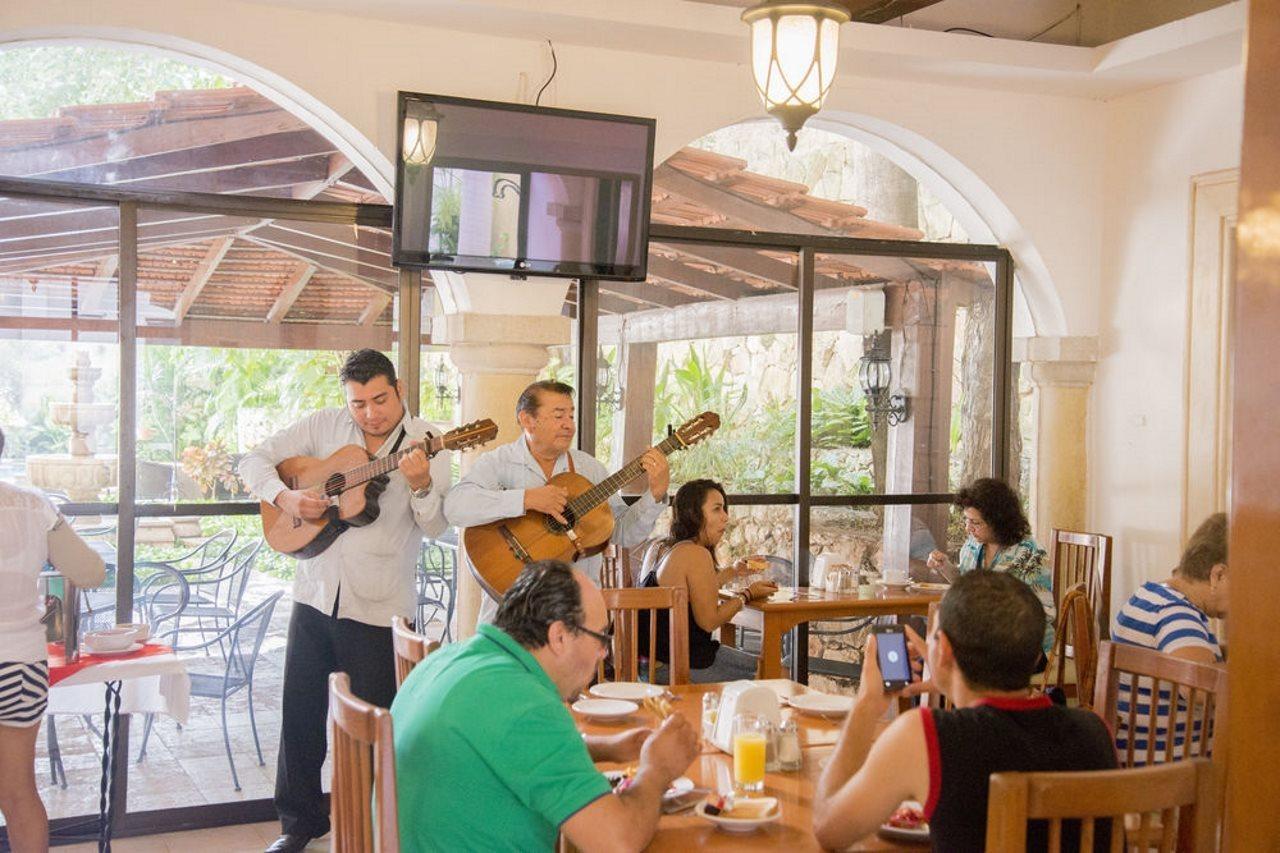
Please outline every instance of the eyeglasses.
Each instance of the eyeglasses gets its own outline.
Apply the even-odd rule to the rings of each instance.
[[[606,626],[606,632],[598,632],[581,625],[574,625],[570,626],[572,631],[588,634],[599,642],[605,650],[610,649],[613,641],[612,622]]]

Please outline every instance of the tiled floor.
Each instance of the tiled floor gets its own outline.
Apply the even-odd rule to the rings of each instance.
[[[279,824],[272,822],[266,823],[250,824],[143,837],[113,840],[112,849],[121,853],[188,853],[193,851],[216,850],[220,853],[259,853],[279,835]],[[60,853],[90,853],[98,848],[94,843],[73,845],[55,848]],[[312,851],[327,851],[329,847],[329,838],[312,841],[307,850]]]

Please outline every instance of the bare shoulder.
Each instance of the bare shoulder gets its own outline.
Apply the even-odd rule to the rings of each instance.
[[[688,541],[682,541],[673,546],[662,561],[658,576],[664,580],[673,579],[677,577],[687,577],[695,573],[714,569],[714,562],[709,551],[704,547]]]

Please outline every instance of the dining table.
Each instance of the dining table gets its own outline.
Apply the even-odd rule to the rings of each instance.
[[[662,816],[647,851],[725,850],[763,850],[818,851],[823,849],[811,831],[814,796],[821,772],[832,754],[844,719],[801,712],[784,704],[790,697],[817,691],[785,678],[753,682],[769,687],[780,695],[782,719],[794,719],[800,736],[802,763],[798,771],[769,771],[765,774],[763,795],[778,798],[780,811],[777,820],[748,833],[727,833],[691,810]],[[703,739],[699,754],[683,774],[697,787],[718,791],[733,790],[733,758]],[[724,683],[678,685],[667,687],[672,712],[685,717],[699,728],[703,694],[723,691]],[[658,721],[652,712],[642,709],[630,717],[604,724],[574,713],[579,729],[585,734],[613,734],[639,725],[654,726]],[[929,843],[890,839],[874,834],[846,849],[857,851],[927,851]],[[621,764],[603,762],[597,765],[604,771],[623,768]]]
[[[744,606],[732,619],[733,626],[759,631],[761,635],[761,647],[757,671],[757,679],[776,679],[784,676],[782,645],[783,635],[803,623],[854,617],[873,617],[899,615],[927,615],[930,604],[941,600],[941,592],[923,590],[913,586],[902,587],[874,584],[863,590],[835,591],[807,587],[785,588],[766,599],[754,601]],[[721,641],[732,642],[731,632],[722,628]],[[734,591],[725,588],[720,594],[725,597],[734,596]]]

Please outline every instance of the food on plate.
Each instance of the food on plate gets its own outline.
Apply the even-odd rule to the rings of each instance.
[[[733,793],[721,794],[712,793],[708,795],[704,809],[707,814],[714,815],[720,815],[733,809],[734,803]]]
[[[649,696],[643,700],[645,709],[652,713],[661,721],[665,720],[672,712],[671,702],[665,697],[661,696]]]
[[[914,806],[902,806],[892,814],[886,823],[890,826],[902,829],[919,829],[928,827],[923,811],[919,808]]]
[[[745,800],[737,802],[728,810],[722,812],[722,816],[736,819],[751,820],[758,820],[768,817],[776,807],[776,803],[771,798],[761,800]]]

